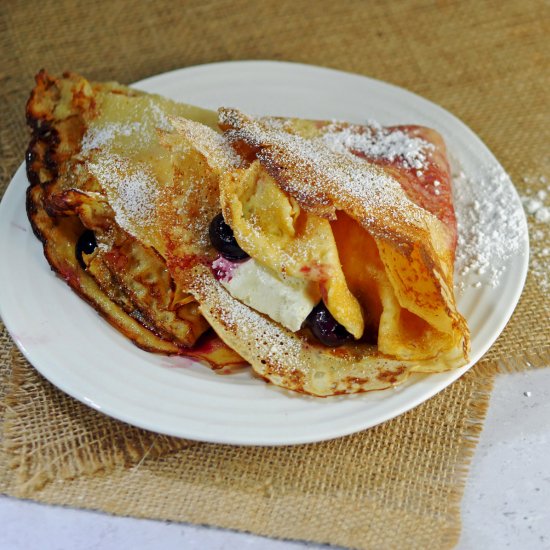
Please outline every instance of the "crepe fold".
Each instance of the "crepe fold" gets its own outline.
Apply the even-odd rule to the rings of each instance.
[[[33,135],[27,153],[27,172],[30,184],[27,193],[27,212],[34,231],[43,244],[45,256],[53,270],[77,293],[98,311],[109,323],[143,349],[158,353],[191,355],[216,367],[242,363],[242,359],[219,340],[197,341],[210,327],[198,310],[198,305],[192,296],[178,288],[168,270],[152,212],[154,198],[172,171],[168,154],[160,142],[157,130],[170,127],[169,118],[176,115],[195,119],[216,126],[215,113],[141,92],[116,83],[93,83],[72,72],[56,78],[42,70],[36,77],[36,84],[27,103],[27,119]]]
[[[220,125],[239,160],[234,159],[210,129],[185,121],[174,122],[175,132],[164,134],[164,142],[172,154],[175,187],[163,200],[166,247],[175,252],[168,258],[168,266],[176,282],[197,300],[201,312],[223,341],[248,361],[259,376],[287,389],[322,396],[383,389],[404,381],[413,372],[438,372],[463,366],[468,361],[469,335],[465,321],[456,308],[453,290],[453,265],[456,225],[442,201],[432,201],[431,210],[409,198],[419,191],[406,181],[417,177],[412,171],[374,161],[353,151],[339,151],[328,145],[327,134],[336,131],[328,123],[249,117],[236,110],[221,109]],[[336,319],[356,338],[336,349],[321,345],[306,328],[294,333],[233,297],[215,277],[211,263],[216,254],[205,236],[209,221],[221,209],[240,246],[258,263],[284,276],[300,277],[318,286],[320,296]],[[436,184],[450,190],[450,176],[441,139],[426,129],[434,152],[429,159],[441,180]],[[175,211],[187,236],[182,238],[173,218]],[[423,129],[416,127],[410,131],[417,134]]]

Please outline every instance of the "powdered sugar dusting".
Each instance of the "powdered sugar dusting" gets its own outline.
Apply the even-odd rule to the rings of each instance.
[[[550,186],[547,185],[547,180],[545,176],[541,176],[536,182],[531,179],[525,178],[525,182],[531,186],[536,187],[543,187],[538,189],[533,189],[529,187],[521,198],[525,210],[528,215],[528,221],[530,230],[531,240],[530,270],[542,291],[546,293],[550,292]]]
[[[202,124],[183,118],[173,118],[172,123],[176,130],[185,137],[191,147],[199,151],[207,160],[211,168],[217,171],[222,171],[237,167],[242,163],[241,159],[221,134]]]
[[[139,147],[144,147],[155,138],[157,129],[168,130],[172,128],[170,118],[154,100],[145,96],[139,98],[139,106],[142,110],[129,111],[129,122],[112,121],[99,118],[99,124],[91,123],[82,140],[81,153],[85,155],[96,149],[106,149],[113,145],[118,138],[132,138],[126,144],[132,143]],[[124,101],[128,98],[118,97],[110,101]]]
[[[97,149],[105,146],[111,144],[114,139],[119,136],[125,136],[138,135],[142,125],[138,122],[134,122],[125,124],[119,123],[112,123],[108,124],[103,127],[91,127],[84,136],[82,140],[81,153],[87,154],[94,149]]]
[[[88,163],[89,169],[96,177],[106,192],[111,206],[114,210],[117,223],[125,230],[135,236],[138,228],[145,226],[152,220],[155,212],[154,207],[158,194],[158,186],[155,178],[148,166],[142,163],[132,163],[126,159],[112,155],[100,158],[95,162]]]
[[[292,168],[285,172],[284,187],[295,198],[304,205],[333,213],[334,203],[339,203],[339,208],[346,210],[359,203],[364,213],[363,223],[376,231],[376,220],[381,216],[386,218],[388,228],[395,223],[402,227],[407,225],[425,228],[430,214],[409,200],[398,182],[378,167],[366,162],[349,151],[331,148],[323,137],[306,139],[255,119],[249,119],[236,110],[222,109],[220,113],[221,125],[231,128],[225,134],[231,142],[237,143],[242,140],[258,148],[257,157],[275,171],[279,171],[281,166]]]
[[[235,299],[215,280],[212,274],[203,274],[195,277],[193,293],[198,297],[204,308],[209,310],[211,316],[231,334],[236,335],[239,341],[245,346],[248,341],[253,346],[255,354],[262,356],[264,361],[268,362],[271,368],[280,369],[282,375],[287,374],[294,369],[304,370],[305,366],[300,358],[303,342],[294,335],[289,334],[276,323]]]
[[[80,153],[91,173],[95,176],[102,187],[114,212],[119,225],[135,237],[144,238],[146,234],[143,230],[155,224],[155,204],[159,198],[160,191],[170,183],[173,173],[169,152],[161,143],[159,132],[174,132],[174,123],[179,112],[179,104],[151,96],[128,97],[120,95],[108,95],[100,105],[102,115],[91,121],[83,139]],[[204,127],[204,131],[197,130],[203,125],[188,121],[187,128],[194,133],[192,137],[205,148],[209,148],[213,155],[219,151],[221,138],[214,130]],[[234,155],[230,147],[224,143],[227,156]],[[221,166],[224,156],[217,154],[223,159],[218,161]]]
[[[397,162],[406,168],[413,168],[418,170],[425,169],[429,153],[434,150],[434,145],[420,138],[410,136],[401,130],[382,127],[377,121],[369,121],[367,126],[345,125],[338,123],[333,123],[326,128],[322,139],[332,151],[343,153],[350,151],[361,154],[372,159],[383,159],[391,163]]]
[[[509,260],[523,251],[526,240],[525,222],[522,211],[518,207],[512,184],[506,172],[498,166],[492,166],[480,170],[478,176],[470,176],[461,171],[453,177],[454,201],[458,224],[458,243],[456,256],[455,269],[460,281],[459,291],[469,286],[478,287],[485,285],[492,287],[498,286],[502,276],[509,264]]]

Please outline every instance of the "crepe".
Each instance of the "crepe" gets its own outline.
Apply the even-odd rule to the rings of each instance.
[[[27,193],[27,210],[34,232],[43,243],[45,256],[52,268],[83,298],[116,328],[143,349],[160,353],[190,355],[217,367],[242,363],[242,359],[219,340],[205,333],[209,328],[192,296],[178,289],[166,267],[150,212],[151,200],[171,172],[168,156],[159,142],[157,130],[170,128],[169,117],[177,115],[196,119],[215,126],[216,117],[212,112],[177,103],[114,83],[91,83],[79,75],[68,73],[61,78],[52,77],[43,71],[36,76],[36,85],[27,103],[27,119],[33,135],[27,153],[27,172],[30,183]]]
[[[453,267],[457,231],[452,201],[450,172],[443,140],[435,131],[419,126],[396,127],[248,116],[235,109],[220,109],[220,115],[114,84],[94,84],[73,73],[57,79],[41,72],[26,108],[33,135],[26,158],[29,181],[27,209],[34,231],[43,242],[45,255],[54,270],[116,328],[147,351],[194,356],[216,368],[249,362],[258,376],[284,388],[321,397],[383,389],[402,383],[412,372],[438,372],[462,366],[468,362],[469,331],[456,306],[453,291]],[[231,271],[240,266],[221,257],[209,237],[211,223],[222,213],[247,261],[248,277],[259,277],[240,295],[230,283]],[[307,312],[322,306],[346,336],[338,343],[323,342]],[[273,291],[262,283],[289,290],[289,303],[268,304]],[[295,315],[296,296],[301,299],[302,317]]]
[[[190,153],[204,169],[196,188],[209,189],[210,208],[203,213],[186,209],[186,200],[178,202],[178,212],[185,226],[192,221],[204,231],[216,211],[214,195],[219,184],[221,209],[241,248],[260,264],[284,276],[300,277],[319,285],[319,292],[334,317],[356,338],[339,347],[328,347],[316,341],[307,328],[294,332],[232,296],[217,277],[210,263],[215,252],[207,241],[192,257],[178,263],[177,255],[167,262],[176,281],[196,298],[200,310],[220,337],[250,363],[257,374],[273,383],[295,391],[324,396],[388,388],[404,380],[413,372],[438,372],[462,366],[468,362],[469,334],[464,318],[458,313],[453,292],[453,264],[456,241],[456,224],[450,200],[450,176],[442,139],[432,131],[416,127],[406,128],[408,139],[429,135],[430,141],[421,140],[425,150],[424,167],[431,179],[422,181],[421,170],[397,155],[395,163],[376,157],[372,150],[360,152],[337,140],[337,133],[372,135],[373,128],[307,121],[249,117],[236,110],[221,109],[219,123],[244,165],[233,169],[219,166],[220,149],[197,151],[184,124],[177,129],[184,146],[177,150],[178,137],[170,138],[174,165],[187,163]]]

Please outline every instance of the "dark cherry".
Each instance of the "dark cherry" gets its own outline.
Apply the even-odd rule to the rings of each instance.
[[[90,254],[94,251],[97,246],[97,243],[94,232],[88,229],[80,235],[75,247],[75,252],[76,258],[81,266],[81,267],[85,269],[86,265],[83,258],[83,254]]]
[[[209,229],[209,236],[212,244],[224,258],[233,261],[239,261],[247,259],[249,256],[246,252],[241,249],[234,236],[233,231],[229,225],[225,222],[222,214],[221,213],[212,220]]]
[[[336,321],[325,305],[322,300],[311,312],[307,318],[305,323],[310,329],[315,337],[322,343],[327,346],[334,347],[340,346],[349,341],[354,337],[340,324]]]

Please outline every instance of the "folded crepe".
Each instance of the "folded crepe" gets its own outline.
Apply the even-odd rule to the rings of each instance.
[[[154,197],[163,181],[172,175],[168,155],[159,142],[157,130],[170,128],[169,116],[185,116],[216,127],[215,113],[148,94],[114,83],[92,83],[71,72],[58,79],[41,70],[27,105],[27,119],[33,135],[27,152],[27,172],[30,183],[27,193],[27,210],[34,232],[43,243],[45,255],[52,268],[83,298],[116,328],[142,348],[153,352],[190,355],[217,367],[243,363],[242,359],[219,340],[208,335],[198,340],[209,328],[191,295],[180,290],[167,270],[151,213]]]
[[[412,372],[439,372],[466,364],[470,339],[465,321],[457,311],[453,293],[453,262],[457,239],[449,167],[442,138],[433,130],[416,126],[394,127],[247,116],[237,110],[223,109],[217,114],[114,84],[95,84],[71,73],[57,79],[41,71],[26,108],[33,135],[27,154],[28,175],[27,212],[52,268],[115,327],[147,351],[188,355],[218,367],[249,362],[258,376],[287,389],[319,396],[353,393],[390,387],[405,380]],[[243,257],[229,259],[212,244],[213,219],[227,224]]]
[[[199,309],[219,336],[253,366],[256,373],[270,382],[295,391],[324,396],[387,388],[404,380],[413,372],[438,372],[462,366],[468,361],[469,335],[465,321],[456,308],[453,291],[453,265],[456,242],[456,223],[452,206],[449,168],[442,139],[434,131],[419,127],[384,128],[320,122],[249,117],[234,109],[220,110],[220,125],[238,158],[233,157],[210,129],[183,119],[174,123],[176,132],[164,134],[163,142],[171,153],[174,170],[173,185],[159,201],[166,249],[168,267],[178,285],[197,300]],[[236,240],[250,259],[236,263],[222,258],[206,237],[209,224],[220,209]],[[349,337],[335,347],[318,341],[303,315],[319,301]],[[269,297],[302,311],[298,320],[269,301]]]

